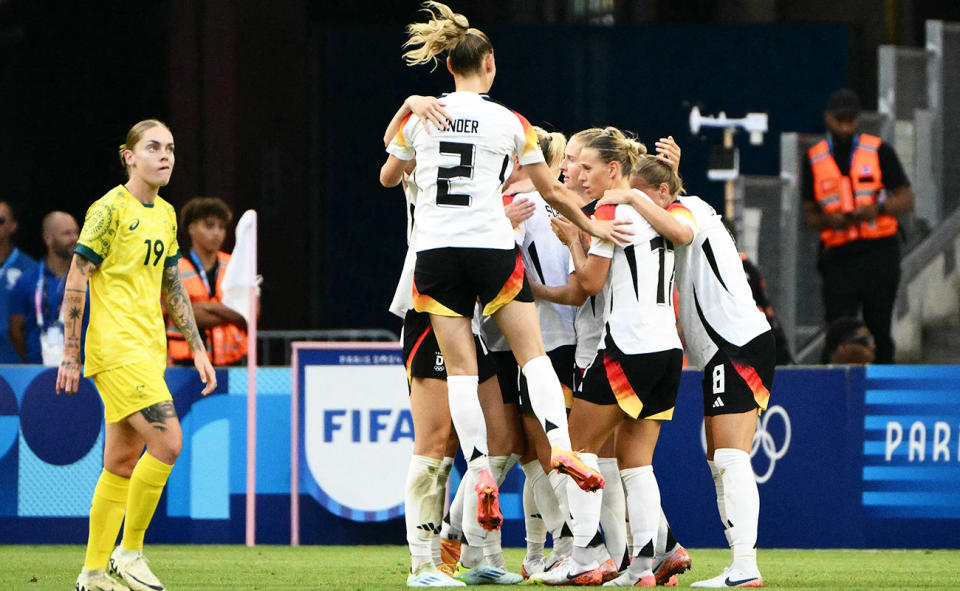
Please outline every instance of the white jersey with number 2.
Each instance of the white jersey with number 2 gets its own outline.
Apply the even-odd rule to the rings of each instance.
[[[455,92],[441,97],[450,119],[448,131],[438,131],[412,114],[403,121],[401,129],[387,147],[387,152],[401,160],[417,159],[415,181],[417,185],[415,244],[418,251],[447,247],[510,249],[514,247],[513,230],[504,213],[501,196],[504,182],[512,171],[514,153],[522,166],[544,161],[534,130],[525,118],[483,95],[470,92]]]

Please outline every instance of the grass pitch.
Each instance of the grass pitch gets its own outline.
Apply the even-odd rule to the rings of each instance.
[[[169,591],[222,590],[269,591],[336,589],[350,590],[383,589],[404,589],[408,565],[407,548],[400,546],[314,546],[293,548],[284,546],[180,546],[156,545],[145,549],[153,569]],[[761,550],[758,557],[766,586],[779,589],[875,590],[882,589],[960,589],[960,550]],[[83,546],[0,546],[0,591],[63,591],[72,589],[83,560]],[[680,587],[689,587],[690,583],[717,575],[729,561],[729,551],[714,549],[692,549],[693,569],[680,577]],[[512,569],[518,570],[524,551],[520,549],[506,549],[506,558]]]

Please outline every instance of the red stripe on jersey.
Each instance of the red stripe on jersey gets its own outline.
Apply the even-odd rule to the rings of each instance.
[[[408,146],[405,139],[403,135],[403,131],[405,126],[409,120],[412,115],[412,112],[403,118],[400,125],[400,128],[393,141],[397,144],[406,149]]]
[[[599,220],[611,220],[615,219],[616,205],[608,204],[598,207],[595,211],[594,217]]]
[[[535,131],[532,126],[525,117],[515,111],[512,112],[520,119],[525,138],[525,144],[521,156],[525,155],[533,151],[540,149],[539,142]]]
[[[408,384],[412,382],[412,363],[422,343],[432,330],[432,326],[428,326],[421,336],[417,340],[411,350],[408,358],[406,362],[406,371],[408,380]]]
[[[632,387],[619,362],[607,354],[604,354],[604,364],[609,385],[614,393],[620,408],[634,419],[638,418],[643,408],[643,404],[638,397]]]
[[[764,385],[760,377],[752,366],[747,365],[732,361],[733,366],[737,372],[744,380],[753,393],[755,401],[761,410],[766,410],[769,401],[770,393]]]
[[[524,279],[524,268],[520,252],[518,252],[516,257],[515,268],[496,297],[483,308],[483,316],[489,316],[514,299],[522,288]]]
[[[462,315],[448,308],[427,295],[419,293],[414,281],[413,288],[412,297],[414,308],[417,312],[427,313],[435,315],[450,317],[462,317]]]
[[[518,194],[504,194],[502,197],[503,205],[506,206],[512,204],[515,199],[517,195]]]

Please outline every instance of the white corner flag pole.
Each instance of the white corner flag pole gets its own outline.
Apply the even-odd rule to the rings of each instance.
[[[249,264],[254,280],[247,288],[249,292],[249,309],[247,319],[247,343],[248,347],[247,358],[248,379],[247,406],[247,468],[246,491],[246,529],[245,542],[247,547],[255,546],[256,526],[256,431],[257,409],[256,383],[257,361],[257,324],[258,300],[256,280],[257,258],[257,220],[254,216],[252,231],[252,246],[249,250],[251,260]]]
[[[247,546],[255,546],[256,518],[255,506],[256,496],[256,438],[257,398],[256,394],[258,293],[257,278],[257,213],[253,210],[248,210],[241,217],[236,226],[236,243],[221,284],[223,292],[223,304],[245,317],[247,326],[247,437],[245,542]]]

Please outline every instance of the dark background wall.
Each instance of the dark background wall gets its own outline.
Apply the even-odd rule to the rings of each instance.
[[[39,218],[52,209],[64,209],[81,220],[88,204],[124,179],[115,152],[130,124],[154,115],[171,123],[179,151],[172,183],[161,193],[178,207],[197,194],[223,197],[238,215],[249,207],[259,211],[264,328],[399,327],[386,311],[404,252],[402,199],[398,190],[381,190],[375,176],[384,156],[380,140],[387,121],[406,94],[449,91],[451,79],[444,71],[402,66],[403,25],[417,18],[417,2],[226,1],[222,0],[69,3],[52,0],[0,0],[0,199],[13,201],[20,211],[19,243],[32,254],[40,256]],[[958,7],[925,1],[843,0],[776,1],[730,0],[684,2],[623,0],[595,3],[570,0],[451,1],[451,5],[492,36],[499,72],[492,94],[536,123],[569,133],[590,125],[611,124],[635,131],[648,143],[669,132],[684,148],[682,171],[690,191],[718,203],[720,188],[704,179],[708,143],[685,132],[689,105],[699,103],[708,114],[724,109],[733,117],[757,109],[770,113],[771,132],[764,147],[741,146],[745,173],[777,174],[779,131],[819,132],[822,104],[831,90],[846,85],[860,92],[868,108],[876,104],[876,45],[882,43],[922,44],[923,18],[960,18]]]

